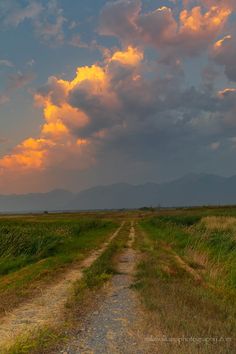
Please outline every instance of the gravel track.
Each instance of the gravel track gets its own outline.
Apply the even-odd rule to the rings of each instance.
[[[67,354],[122,354],[140,354],[154,352],[147,345],[143,331],[142,320],[142,312],[140,309],[140,304],[135,291],[130,288],[133,282],[133,277],[138,255],[132,247],[135,237],[135,229],[132,223],[129,237],[128,246],[120,256],[118,262],[117,269],[120,273],[113,277],[110,291],[102,304],[100,305],[99,310],[92,313],[86,318],[85,322],[74,340],[60,353]]]

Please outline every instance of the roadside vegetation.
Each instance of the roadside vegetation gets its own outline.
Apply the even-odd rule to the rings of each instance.
[[[104,242],[115,228],[117,224],[109,220],[91,217],[83,217],[72,215],[49,215],[45,216],[0,218],[0,314],[12,308],[25,299],[33,295],[38,288],[45,283],[55,279],[58,276],[69,266],[74,262],[82,260],[92,250],[97,248],[100,244]]]
[[[186,353],[231,353],[236,352],[236,242],[235,234],[236,228],[236,218],[230,215],[218,215],[214,216],[210,210],[208,217],[206,210],[194,212],[170,213],[145,219],[140,222],[139,237],[136,245],[142,252],[143,256],[138,268],[137,277],[135,286],[140,292],[142,301],[147,310],[151,338],[164,353],[173,353],[177,352]]]

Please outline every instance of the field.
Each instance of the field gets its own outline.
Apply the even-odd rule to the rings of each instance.
[[[82,214],[69,214],[14,216],[1,216],[0,221],[0,317],[6,318],[5,314],[20,310],[22,306],[26,306],[27,311],[23,308],[23,314],[29,310],[42,292],[46,298],[52,289],[58,292],[57,285],[65,284],[66,274],[77,274],[78,280],[73,282],[73,291],[68,294],[64,307],[62,324],[60,328],[43,326],[35,332],[22,337],[5,353],[53,353],[62,351],[64,343],[70,341],[70,335],[82,325],[85,317],[92,311],[97,312],[95,298],[105,299],[104,290],[120,273],[117,267],[120,254],[129,248],[136,254],[136,265],[132,274],[131,299],[136,295],[138,304],[137,317],[144,318],[138,332],[143,334],[142,341],[151,347],[150,352],[155,353],[230,353],[236,352],[235,334],[236,330],[236,208],[207,208],[164,210],[145,209],[140,211],[102,212]],[[130,230],[135,233],[134,242],[128,241]],[[78,270],[81,264],[85,270],[81,279]],[[10,326],[11,318],[6,320],[6,325]]]

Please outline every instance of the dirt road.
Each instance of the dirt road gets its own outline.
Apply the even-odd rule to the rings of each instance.
[[[31,300],[21,306],[10,312],[5,316],[0,318],[0,353],[4,353],[4,347],[12,344],[17,336],[21,335],[38,328],[42,326],[55,324],[59,322],[63,313],[63,309],[68,297],[72,284],[83,276],[82,270],[89,267],[101,254],[107,247],[110,242],[116,237],[123,226],[123,223],[105,244],[98,250],[94,252],[82,262],[65,273],[63,278],[55,284],[50,286],[43,290],[42,295]]]
[[[142,319],[143,314],[140,308],[140,304],[135,291],[130,288],[132,284],[137,260],[137,253],[133,248],[133,244],[135,237],[135,229],[132,222],[129,237],[128,246],[119,258],[117,266],[118,274],[113,277],[110,291],[98,310],[89,315],[83,325],[83,329],[71,343],[60,353],[75,354],[81,353],[86,354],[119,354],[140,354],[153,352],[145,340],[145,336],[143,332]]]

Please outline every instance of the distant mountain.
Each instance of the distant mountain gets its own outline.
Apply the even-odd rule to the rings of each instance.
[[[103,186],[95,187],[81,192],[66,206],[70,209],[110,209],[133,208],[137,208],[145,206],[162,206],[166,207],[175,206],[217,205],[236,204],[236,176],[228,178],[207,174],[189,174],[181,178],[164,184],[149,183],[142,185],[118,184],[107,186]]]
[[[212,205],[219,205],[236,204],[236,175],[228,178],[207,174],[189,174],[181,178],[167,183],[157,184],[159,183],[148,183],[141,185],[134,185],[123,183],[106,186],[99,186],[82,191],[76,194],[63,190],[55,190],[48,193],[37,193],[22,195],[0,195],[0,212],[46,211],[75,210],[90,210],[109,209],[138,208],[146,206],[159,206],[166,207]]]
[[[65,207],[63,206],[68,203],[73,199],[74,195],[73,193],[63,190],[54,190],[47,193],[35,193],[20,195],[0,195],[0,212],[13,212],[42,211],[46,211],[61,210]]]

